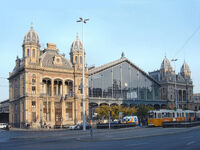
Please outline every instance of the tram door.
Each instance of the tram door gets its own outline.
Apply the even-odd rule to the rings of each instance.
[[[55,105],[55,125],[61,125],[62,121],[62,110],[61,103],[60,102],[56,102]]]

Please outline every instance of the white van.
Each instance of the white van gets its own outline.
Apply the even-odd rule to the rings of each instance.
[[[6,129],[7,127],[7,123],[0,123],[0,129]]]
[[[138,125],[138,117],[136,116],[125,116],[124,118],[123,116],[122,123],[136,123],[134,124]]]

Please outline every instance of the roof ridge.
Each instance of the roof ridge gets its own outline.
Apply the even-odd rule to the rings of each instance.
[[[109,67],[110,66],[111,66],[117,63],[121,62],[125,60],[128,60],[126,59],[128,58],[124,57],[113,61],[100,66],[92,69],[89,71],[90,73],[102,70]]]

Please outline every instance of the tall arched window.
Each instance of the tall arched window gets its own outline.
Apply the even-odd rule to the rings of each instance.
[[[27,56],[29,56],[29,49],[27,49]]]
[[[80,56],[80,64],[82,64],[82,56]]]
[[[35,49],[33,49],[33,55],[31,56],[35,57]]]

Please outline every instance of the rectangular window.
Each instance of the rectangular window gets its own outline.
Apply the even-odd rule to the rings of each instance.
[[[48,106],[46,101],[45,103],[44,101],[43,106],[43,115],[46,121],[51,121],[51,102],[48,102]],[[47,110],[47,108],[48,108],[48,109]]]
[[[73,116],[72,107],[72,102],[66,102],[66,120],[72,120]]]
[[[32,107],[34,107],[35,109],[36,105],[36,101],[32,101]]]
[[[34,86],[32,86],[32,94],[36,94],[36,87]]]

